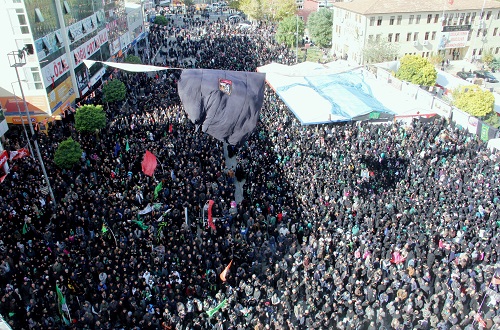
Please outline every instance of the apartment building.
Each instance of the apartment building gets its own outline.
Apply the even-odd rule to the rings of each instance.
[[[2,74],[0,81],[0,103],[8,123],[19,124],[26,121],[24,115],[24,104],[20,96],[20,89],[17,83],[16,71],[11,66],[7,54],[19,50],[25,50],[19,54],[24,57],[25,65],[18,68],[19,76],[33,122],[40,122],[48,117],[55,117],[75,103],[75,101],[89,94],[101,81],[105,68],[99,63],[87,68],[83,61],[87,59],[105,61],[120,54],[128,48],[135,38],[144,36],[142,9],[132,5],[128,10],[132,17],[128,17],[124,0],[0,0],[3,10],[0,11],[0,27],[4,33],[0,45],[0,67]],[[133,25],[131,31],[128,27],[129,23]]]
[[[346,2],[337,2],[333,4],[334,16],[332,36],[332,51],[338,56],[347,56],[348,60],[361,64],[368,62],[362,51],[373,41],[380,41],[394,44],[398,50],[398,58],[406,54],[420,55],[424,57],[429,57],[439,53],[451,60],[465,59],[469,60],[478,59],[486,52],[490,52],[496,56],[500,54],[500,2],[492,0],[422,0],[418,1],[394,0],[354,0]]]

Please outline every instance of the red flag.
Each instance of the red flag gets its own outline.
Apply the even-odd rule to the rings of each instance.
[[[232,259],[229,264],[228,264],[224,270],[220,275],[220,279],[224,282],[226,282],[226,276],[232,264]]]
[[[142,170],[145,174],[152,177],[157,166],[157,160],[155,156],[155,155],[148,151],[145,152],[144,158],[141,164],[142,166]]]
[[[5,150],[3,150],[0,154],[0,167],[4,167],[3,166],[7,161],[9,158],[8,152]]]
[[[13,160],[18,159],[20,159],[30,155],[30,154],[29,150],[25,148],[20,148],[22,149],[17,150],[15,155],[12,158]]]
[[[455,0],[448,0],[448,4],[451,5],[453,5],[454,1]]]
[[[7,176],[9,174],[6,174],[0,177],[0,183],[4,183],[3,182]]]
[[[213,221],[212,212],[212,207],[214,203],[214,201],[213,200],[209,200],[208,209],[207,211],[208,215],[208,226],[214,230],[216,230],[216,227]]]

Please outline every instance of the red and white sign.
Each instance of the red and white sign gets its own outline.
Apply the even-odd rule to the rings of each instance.
[[[0,154],[0,167],[3,167],[6,162],[8,161],[9,157],[8,152],[5,150],[3,150]]]

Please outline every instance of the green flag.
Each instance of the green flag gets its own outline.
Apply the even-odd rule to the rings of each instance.
[[[125,149],[127,153],[130,149],[129,143],[127,138],[126,144],[126,145]]]
[[[56,289],[58,300],[59,313],[61,314],[62,318],[64,323],[69,324],[69,322],[65,317],[64,313],[69,311],[65,298],[58,285],[56,283]]]
[[[210,318],[217,312],[226,305],[227,299],[225,299],[215,307],[212,309],[206,312]]]
[[[144,224],[142,221],[132,220],[131,222],[135,223],[136,224],[143,230],[147,230],[149,227],[149,226]]]
[[[159,192],[162,190],[162,181],[160,181],[156,187],[154,191],[154,199],[157,199],[158,197]]]
[[[22,233],[23,235],[27,233],[28,229],[27,223],[25,222],[22,229]]]
[[[102,224],[101,232],[104,234],[108,231],[107,226],[106,228],[105,224]]]

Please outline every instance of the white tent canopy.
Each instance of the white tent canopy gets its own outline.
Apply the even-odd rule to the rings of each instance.
[[[256,70],[266,73],[266,79],[268,83],[300,121],[303,125],[336,122],[344,122],[354,120],[363,116],[368,116],[372,113],[383,114],[390,116],[395,113],[379,101],[373,94],[370,75],[361,67],[351,67],[341,61],[337,61],[326,65],[310,62],[305,62],[293,66],[289,66],[273,63],[260,67]]]

